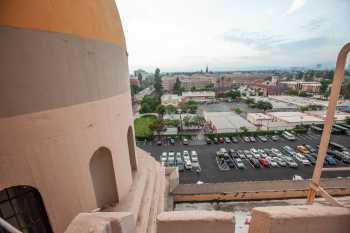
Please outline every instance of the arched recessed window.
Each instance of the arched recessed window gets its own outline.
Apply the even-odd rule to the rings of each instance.
[[[137,164],[135,150],[135,145],[133,131],[132,126],[129,126],[127,134],[128,147],[129,151],[129,155],[130,163],[132,170],[136,170],[137,168]]]
[[[42,198],[38,190],[32,187],[28,186],[14,186],[0,191],[0,217],[22,232],[36,232],[51,233],[53,232],[46,211]],[[0,233],[4,233],[8,231],[3,230],[0,225]]]
[[[110,150],[104,147],[101,147],[94,153],[90,161],[90,172],[96,199],[97,207],[101,208],[118,202],[118,195],[116,182],[112,156]]]

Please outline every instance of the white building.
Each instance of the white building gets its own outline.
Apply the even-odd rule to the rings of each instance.
[[[256,127],[245,119],[243,118],[239,115],[233,112],[204,112],[204,117],[206,121],[210,123],[211,127],[218,133],[228,133],[239,132],[241,131],[241,127],[244,127],[248,129],[248,131],[256,131]]]
[[[248,121],[256,126],[266,125],[268,122],[272,122],[273,118],[274,117],[261,113],[248,113],[247,115],[247,119]]]
[[[336,111],[334,115],[334,121],[337,122],[344,122],[346,118],[350,118],[350,113],[338,111]],[[309,115],[317,117],[323,120],[325,120],[326,116],[326,111],[307,111],[309,112],[304,112]]]
[[[161,96],[161,101],[162,105],[166,105],[164,106],[170,105],[177,106],[181,101],[181,96],[169,94],[166,94]]]
[[[183,92],[182,95],[184,101],[187,101],[192,100],[198,102],[210,102],[215,100],[215,92],[211,91],[202,91],[200,92]]]

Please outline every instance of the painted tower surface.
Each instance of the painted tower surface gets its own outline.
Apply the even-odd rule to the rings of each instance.
[[[136,168],[136,163],[133,140],[128,142],[128,136],[132,135],[132,115],[128,75],[127,52],[119,15],[114,0],[0,0],[0,191],[19,186],[29,186],[40,193],[50,223],[54,232],[63,232],[72,219],[79,213],[89,211],[117,202],[127,194],[132,183],[132,170]]]

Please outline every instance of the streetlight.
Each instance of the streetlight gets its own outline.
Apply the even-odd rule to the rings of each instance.
[[[180,108],[177,110],[180,116],[180,131],[183,131],[182,119],[182,115],[181,112],[182,114],[182,109]]]

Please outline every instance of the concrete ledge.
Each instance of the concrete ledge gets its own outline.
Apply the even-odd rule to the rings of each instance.
[[[308,190],[309,180],[296,181],[286,180],[278,180],[274,181],[257,181],[237,182],[227,183],[195,184],[179,184],[172,193],[174,196],[175,202],[193,202],[216,201],[230,201],[253,200],[281,199],[292,198],[305,198]],[[350,178],[345,178],[339,179],[331,178],[329,179],[321,179],[321,185],[327,192],[333,196],[341,196],[350,195]]]
[[[264,207],[254,208],[252,212],[252,218],[249,230],[249,233],[294,233],[298,232],[303,233],[348,233],[350,230],[350,210],[346,208],[321,206],[278,206],[276,207]]]
[[[135,233],[135,226],[132,214],[125,212],[98,212],[94,213],[81,213],[75,217],[68,227],[65,233],[83,233],[81,232],[88,233]]]
[[[157,225],[158,233],[199,233],[234,233],[235,227],[235,223],[233,213],[229,213],[220,211],[175,211],[173,212],[165,212],[159,215],[157,221]]]

